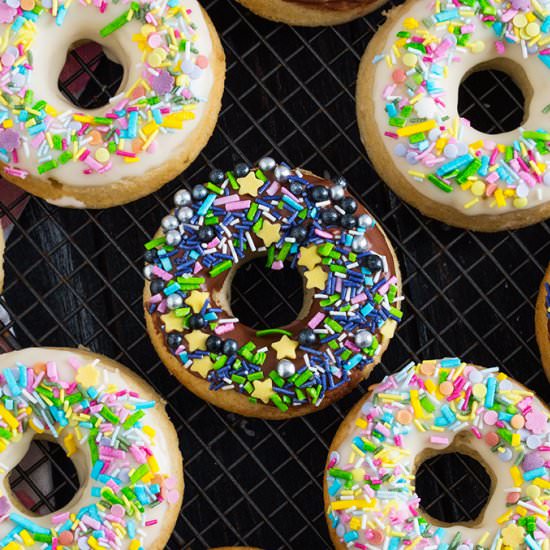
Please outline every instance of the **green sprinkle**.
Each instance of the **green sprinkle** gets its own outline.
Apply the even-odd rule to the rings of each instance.
[[[264,329],[256,332],[256,337],[260,337],[267,336],[275,334],[285,335],[289,337],[293,334],[289,331],[282,329],[272,328],[274,329]]]
[[[130,480],[132,484],[134,484],[141,479],[146,475],[149,473],[150,469],[148,464],[141,464],[130,476]]]
[[[127,10],[104,27],[99,31],[102,37],[106,37],[122,27],[128,22],[128,16],[131,10]]]

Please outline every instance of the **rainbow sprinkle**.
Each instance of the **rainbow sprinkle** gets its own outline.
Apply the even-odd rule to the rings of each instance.
[[[383,130],[394,156],[405,161],[409,176],[423,188],[430,186],[444,193],[453,193],[459,190],[468,191],[467,199],[462,206],[467,210],[484,203],[491,208],[525,208],[542,199],[541,187],[550,185],[550,161],[544,159],[550,152],[550,131],[540,128],[520,128],[510,142],[498,142],[488,138],[468,141],[469,120],[448,115],[447,94],[444,81],[456,72],[455,67],[469,54],[476,55],[491,47],[495,47],[495,57],[506,56],[509,47],[521,47],[522,59],[538,58],[542,76],[550,67],[550,3],[544,0],[430,0],[426,2],[425,17],[420,21],[410,17],[405,19],[386,52],[374,58],[373,63],[385,61],[391,72],[391,79],[382,93],[388,125]],[[489,40],[482,40],[490,31]],[[543,112],[550,112],[550,104]]]
[[[455,358],[410,365],[397,374],[387,377],[375,387],[364,401],[357,417],[346,419],[351,428],[346,439],[330,456],[326,476],[330,504],[327,511],[329,524],[338,538],[350,548],[396,550],[407,548],[449,550],[517,549],[548,550],[550,539],[550,421],[548,409],[536,396],[495,368],[481,369]],[[503,490],[492,495],[486,517],[497,516],[496,524],[486,522],[472,530],[461,526],[437,527],[424,518],[420,500],[415,493],[415,458],[426,448],[444,450],[458,434],[473,450],[490,451],[496,464],[496,475]]]
[[[179,503],[178,481],[160,471],[155,452],[155,429],[147,424],[149,415],[147,411],[155,406],[155,402],[142,399],[134,390],[115,387],[109,380],[110,371],[104,370],[99,359],[83,363],[80,357],[59,351],[59,361],[26,365],[17,360],[13,367],[3,369],[0,378],[0,453],[9,453],[29,430],[36,437],[45,436],[52,437],[62,445],[68,456],[83,452],[92,459],[89,468],[92,484],[90,494],[84,493],[80,499],[88,503],[79,509],[71,509],[71,505],[50,516],[47,521],[24,514],[13,508],[8,497],[0,495],[0,548],[14,550],[29,548],[53,549],[64,547],[100,550],[123,547],[135,550],[141,550],[144,539],[155,540],[158,513],[151,511],[163,503],[171,505]]]
[[[388,249],[378,250],[369,245],[370,238],[385,242],[374,220],[369,215],[355,216],[357,204],[340,185],[287,168],[268,158],[261,161],[268,169],[252,169],[242,164],[232,172],[214,170],[208,182],[193,189],[193,198],[185,189],[176,193],[176,214],[163,219],[164,234],[146,244],[146,275],[150,280],[151,297],[145,306],[167,348],[192,374],[209,380],[211,391],[233,390],[248,396],[251,401],[275,406],[285,413],[291,407],[309,404],[320,405],[326,397],[343,386],[350,387],[360,379],[359,372],[379,359],[380,353],[402,316],[397,275],[388,266]],[[207,286],[210,282],[220,288],[231,269],[258,255],[266,256],[268,268],[278,270],[287,267],[300,270],[314,303],[302,321],[280,328],[257,331],[244,325],[215,301]],[[332,190],[338,191],[339,200],[331,199]]]
[[[184,0],[115,2],[109,5],[105,0],[96,0],[86,3],[52,0],[5,0],[0,5],[0,20],[3,34],[0,43],[0,162],[5,163],[4,172],[9,176],[24,178],[29,174],[24,158],[36,162],[36,174],[44,175],[67,163],[79,163],[83,174],[102,174],[110,170],[115,163],[135,163],[142,155],[155,153],[158,136],[184,129],[186,122],[194,119],[196,106],[205,100],[194,93],[195,82],[202,79],[210,60],[197,49],[198,37],[190,6],[198,8],[197,3]],[[33,80],[33,62],[32,47],[43,19],[54,18],[57,26],[62,27],[68,10],[91,10],[95,8],[105,16],[106,25],[99,32],[100,37],[106,37],[124,27],[135,31],[127,47],[140,49],[142,65],[139,78],[122,93],[110,100],[110,104],[97,116],[69,109],[61,113],[41,98],[39,83]],[[109,22],[112,13],[120,14]]]

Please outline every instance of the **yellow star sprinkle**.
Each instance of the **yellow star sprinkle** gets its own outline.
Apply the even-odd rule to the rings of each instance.
[[[524,528],[518,525],[510,524],[502,530],[501,536],[502,534],[503,543],[505,546],[509,546],[513,549],[520,547],[524,543],[525,532]]]
[[[259,399],[265,403],[269,403],[270,397],[274,393],[272,387],[272,379],[268,378],[263,381],[253,381],[254,390],[251,395],[253,397]]]
[[[277,359],[289,358],[296,359],[296,349],[300,343],[291,339],[284,334],[280,340],[272,344],[272,348],[276,351],[277,355]]]
[[[258,190],[264,183],[256,177],[254,172],[252,171],[245,177],[237,179],[237,181],[240,187],[239,192],[240,195],[248,194],[254,197],[258,197]]]
[[[298,265],[306,267],[309,270],[311,270],[320,263],[322,259],[317,252],[317,245],[312,245],[306,248],[304,247],[300,248],[300,256],[298,260]]]
[[[181,331],[183,328],[183,319],[177,317],[173,311],[167,314],[161,315],[161,321],[164,325],[164,330],[168,333],[174,331]]]
[[[202,350],[206,349],[206,342],[208,335],[199,330],[195,330],[185,335],[185,339],[187,340],[188,344],[188,349],[192,352],[198,350]]]
[[[272,244],[277,242],[280,237],[280,224],[274,224],[264,219],[262,228],[256,234],[263,240],[264,244],[268,247]]]
[[[328,278],[328,274],[323,270],[321,266],[317,266],[315,269],[305,272],[305,278],[307,279],[306,288],[308,289],[312,289],[316,288],[322,290],[324,289]]]
[[[191,307],[194,313],[199,313],[201,310],[205,302],[209,298],[209,294],[206,292],[201,292],[194,289],[184,302]]]
[[[82,385],[84,388],[88,388],[97,385],[99,380],[99,372],[97,368],[92,364],[88,364],[80,368],[77,373],[75,379],[77,383]]]
[[[194,359],[190,369],[191,370],[200,374],[203,378],[207,378],[208,373],[212,370],[213,366],[213,362],[211,360],[209,356],[204,356],[198,359]]]

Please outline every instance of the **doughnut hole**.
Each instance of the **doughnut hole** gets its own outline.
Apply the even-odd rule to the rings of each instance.
[[[285,326],[296,320],[304,308],[304,287],[302,278],[298,271],[285,262],[283,270],[273,270],[266,267],[266,261],[265,256],[253,259],[239,267],[231,280],[231,309],[233,313],[241,322],[250,327],[271,328]]]
[[[491,135],[514,131],[527,119],[530,101],[533,95],[533,90],[522,67],[514,61],[507,59],[498,59],[474,67],[463,79],[459,88],[458,111],[460,116],[469,120],[473,128],[483,133]]]
[[[8,475],[5,482],[11,494],[11,503],[23,513],[38,516],[43,516],[62,509],[72,501],[81,486],[75,465],[60,445],[52,441],[35,438],[31,443],[27,452],[20,462]]]
[[[443,526],[449,526],[454,524],[481,521],[491,494],[493,485],[491,477],[482,463],[472,456],[457,452],[444,451],[436,453],[432,450],[424,454],[424,458],[420,457],[416,474],[416,492],[421,500],[421,507],[424,517],[436,525]]]
[[[58,79],[58,87],[61,93],[73,104],[77,107],[88,110],[104,107],[112,97],[116,96],[120,89],[124,78],[124,68],[120,61],[112,51],[108,51],[100,44],[91,40],[79,40],[71,45],[68,49],[65,62]]]

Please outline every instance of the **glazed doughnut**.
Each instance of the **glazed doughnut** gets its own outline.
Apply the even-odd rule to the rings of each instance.
[[[148,332],[162,361],[182,383],[202,398],[225,409],[245,415],[267,418],[286,418],[309,413],[326,406],[351,391],[380,360],[402,315],[400,309],[400,273],[394,252],[383,231],[367,211],[345,189],[346,182],[341,178],[336,184],[308,172],[276,164],[273,159],[264,158],[255,170],[242,163],[229,172],[213,170],[206,185],[196,185],[191,192],[180,190],[175,196],[176,211],[162,220],[161,229],[155,238],[147,244],[145,275],[147,279],[144,300]],[[304,281],[304,302],[297,319],[284,327],[255,329],[240,322],[231,311],[231,283],[238,268],[255,257],[266,257],[268,268],[279,270],[285,267],[298,270]]]
[[[374,166],[386,183],[402,198],[427,215],[454,226],[481,231],[496,231],[530,225],[550,216],[550,160],[547,147],[550,137],[546,120],[548,97],[545,86],[550,69],[550,51],[545,45],[549,38],[550,20],[538,11],[541,3],[534,0],[505,0],[494,2],[408,0],[404,5],[392,10],[370,44],[360,66],[357,91],[358,120],[363,141]],[[503,134],[489,135],[476,130],[457,112],[460,82],[470,74],[483,69],[499,69],[509,74],[522,89],[526,98],[526,117],[520,128]]]
[[[236,0],[258,15],[271,20],[297,26],[311,26],[309,27],[336,25],[346,23],[372,12],[387,2],[387,0]]]
[[[25,548],[76,548],[100,550],[108,548],[160,550],[164,548],[177,519],[183,497],[183,472],[176,431],[165,412],[162,401],[143,380],[121,365],[103,356],[81,350],[52,348],[31,348],[0,355],[0,462],[0,549],[21,550]],[[33,439],[52,440],[62,447],[73,462],[79,477],[80,488],[68,505],[45,516],[36,516],[22,506],[10,489],[8,481],[9,473],[25,456]]]
[[[535,317],[536,333],[537,342],[540,350],[542,363],[544,369],[547,377],[550,381],[550,266],[549,266],[540,287],[536,307]]]
[[[101,208],[126,203],[151,193],[185,169],[203,148],[214,129],[221,102],[225,67],[223,51],[213,25],[196,0],[113,2],[60,2],[48,0],[10,0],[0,6],[0,34],[3,38],[0,51],[2,100],[0,104],[0,164],[4,176],[18,186],[59,206]],[[93,39],[102,45],[108,57],[120,62],[124,69],[124,78],[118,93],[103,107],[87,111],[75,106],[60,93],[56,82],[65,62],[65,53],[84,39]]]
[[[339,429],[331,446],[325,477],[325,500],[330,533],[336,548],[377,548],[403,550],[407,548],[502,549],[525,549],[548,550],[550,529],[548,522],[550,511],[549,491],[550,427],[548,407],[530,391],[495,368],[485,369],[451,358],[410,365],[397,374],[387,377],[370,391],[351,411]],[[464,524],[443,523],[428,516],[415,492],[415,475],[420,465],[432,456],[456,452],[475,458],[488,472],[492,481],[488,503],[478,519]]]

